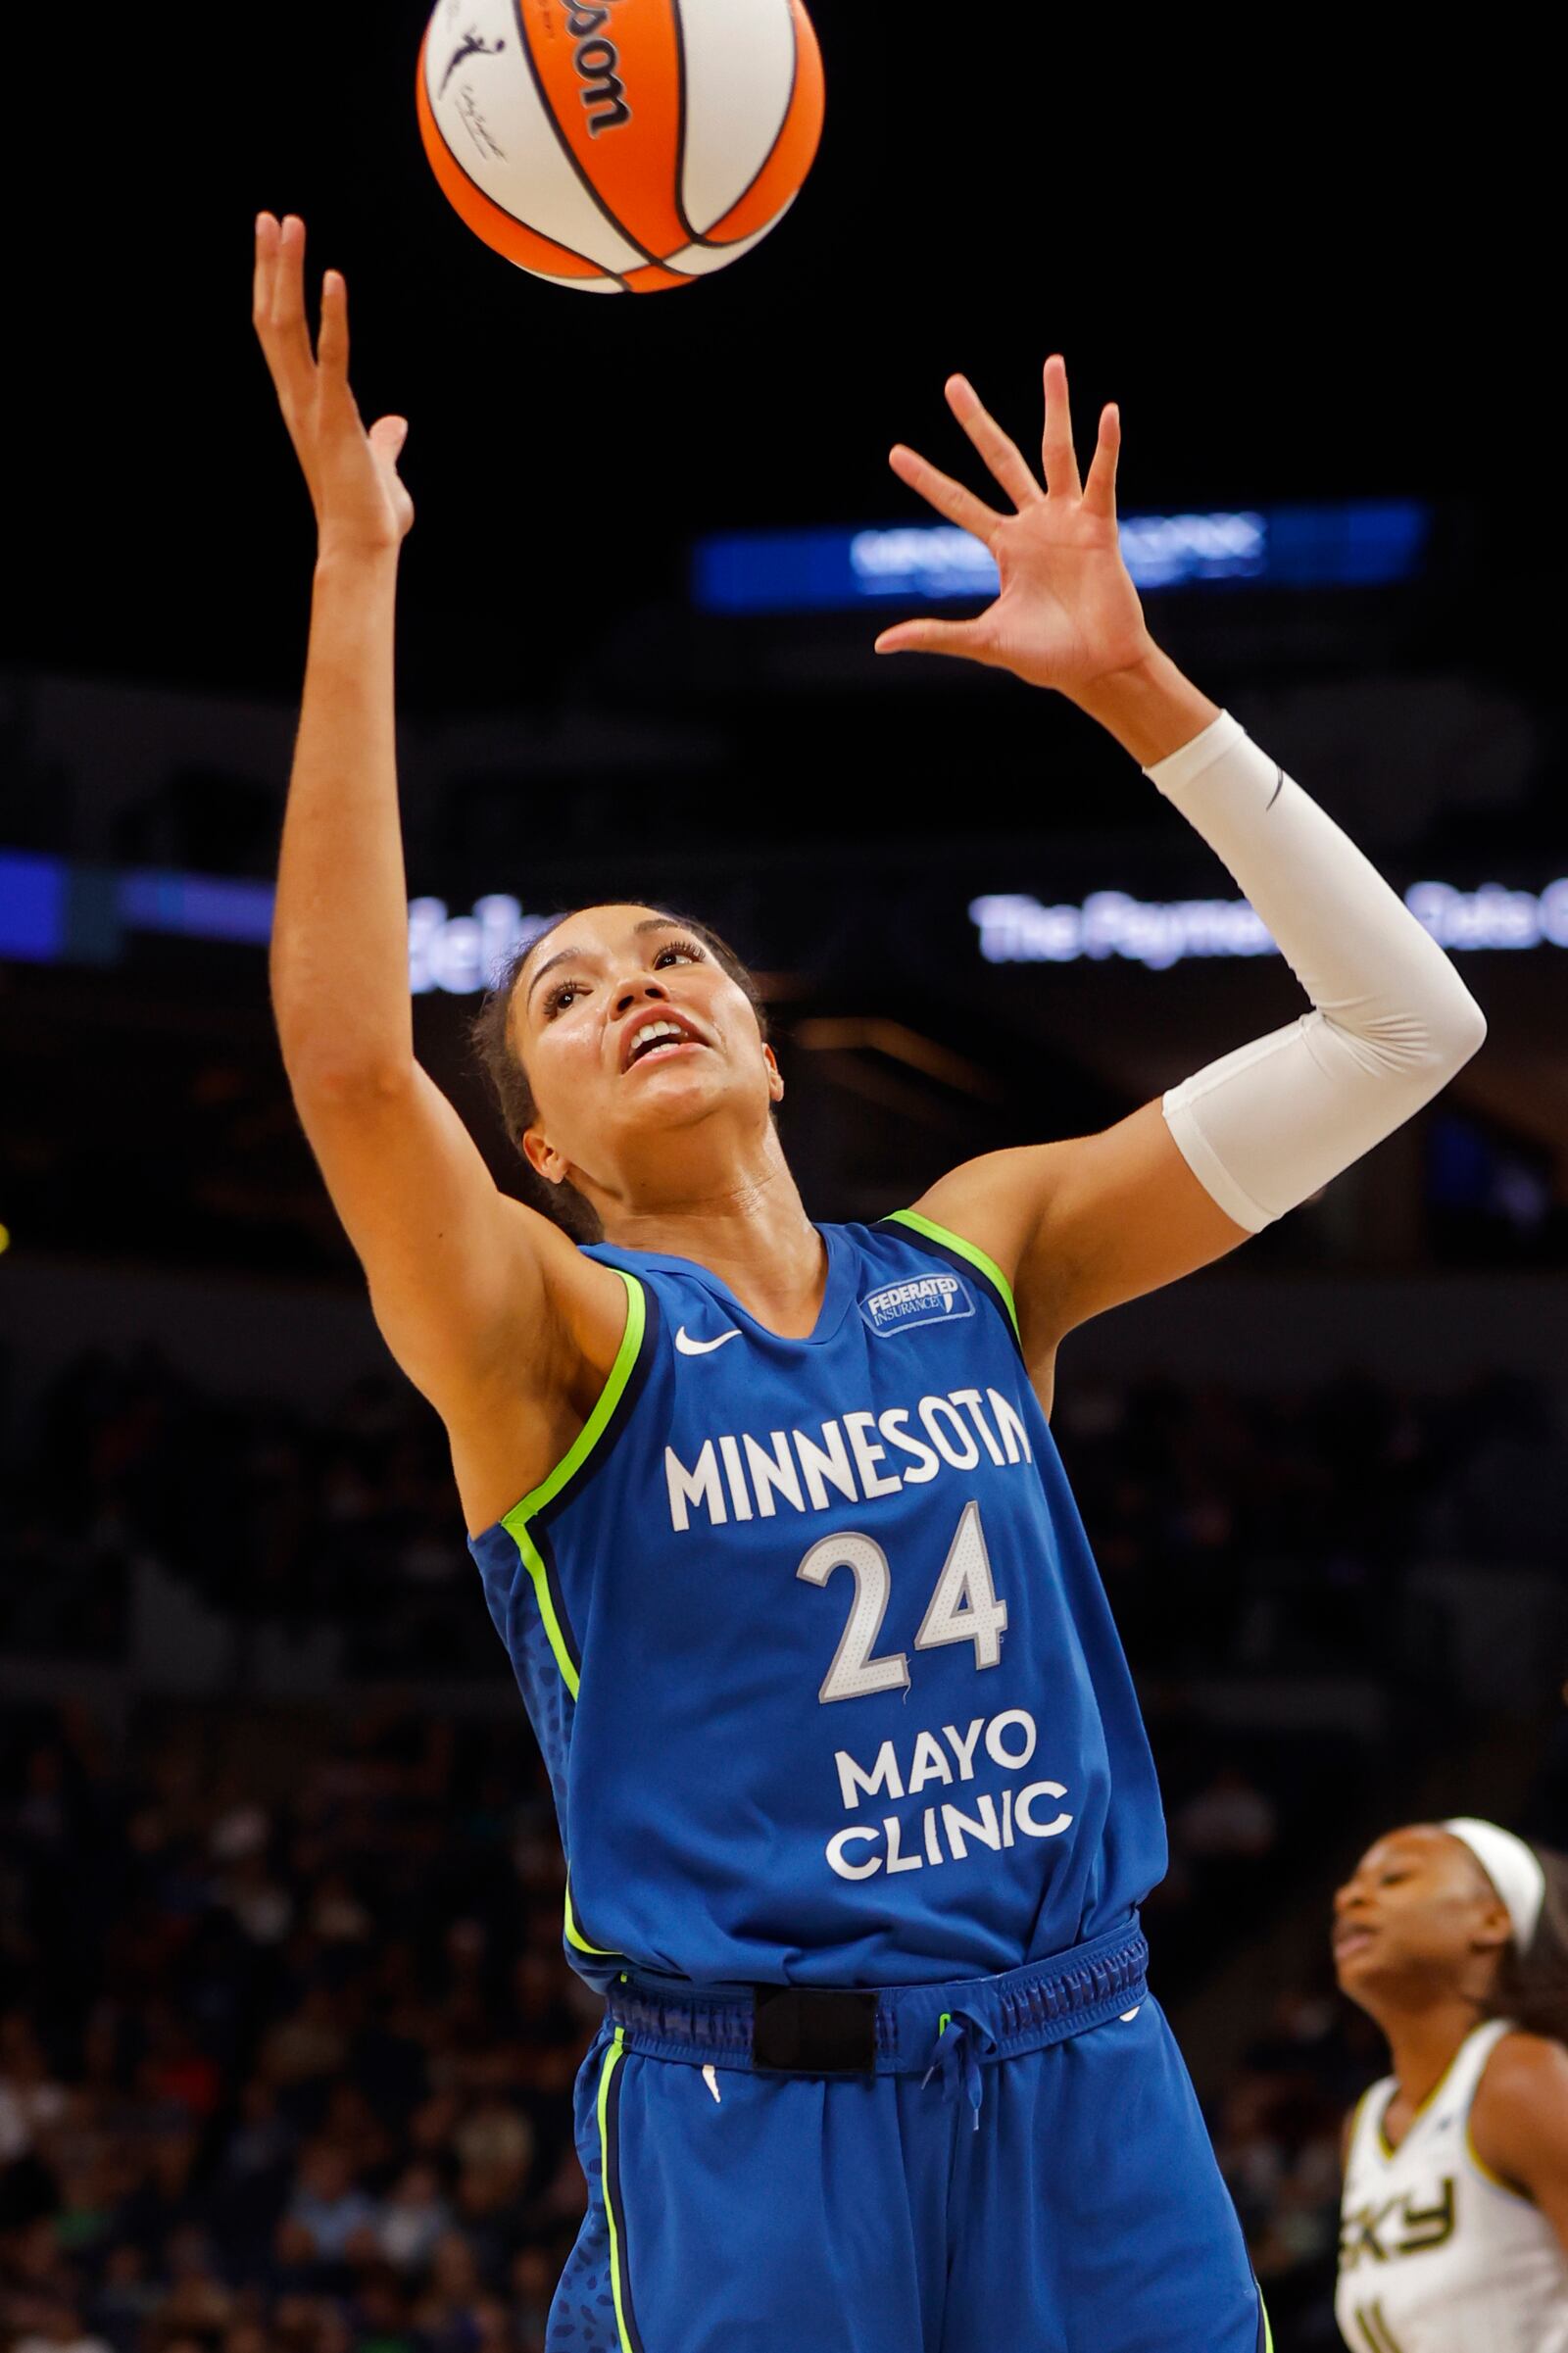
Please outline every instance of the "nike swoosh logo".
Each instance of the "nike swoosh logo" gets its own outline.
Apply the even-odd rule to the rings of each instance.
[[[676,1331],[675,1344],[678,1351],[689,1356],[699,1356],[708,1354],[722,1347],[729,1339],[741,1336],[739,1327],[733,1327],[711,1340],[702,1341],[691,1339],[683,1326]]]

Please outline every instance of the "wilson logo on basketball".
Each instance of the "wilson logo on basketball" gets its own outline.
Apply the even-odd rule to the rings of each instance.
[[[576,44],[573,55],[591,137],[626,123],[633,118],[619,73],[619,51],[606,33],[616,0],[597,0],[597,4],[577,0],[565,9],[566,29]]]
[[[647,293],[687,286],[744,257],[787,214],[812,164],[823,117],[823,65],[803,0],[426,0],[432,11],[416,84],[421,141],[438,185],[467,228],[519,269],[558,285],[597,293]]]

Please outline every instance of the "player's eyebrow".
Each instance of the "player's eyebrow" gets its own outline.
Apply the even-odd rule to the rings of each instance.
[[[534,991],[545,976],[563,962],[578,956],[581,951],[569,946],[559,951],[543,962],[533,976],[529,984],[528,999],[530,1003]]]
[[[530,980],[528,991],[528,1001],[541,980],[553,969],[563,962],[584,954],[578,948],[568,946],[557,952],[542,963]],[[661,915],[642,919],[633,927],[634,936],[642,936],[657,930],[671,930],[681,928],[674,918]]]

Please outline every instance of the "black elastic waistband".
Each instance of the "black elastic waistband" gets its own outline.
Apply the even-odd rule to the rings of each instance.
[[[629,1973],[609,1989],[608,2012],[629,2050],[688,2064],[821,2075],[922,2072],[948,2019],[960,2017],[976,2034],[982,2060],[1015,2056],[1058,2042],[1136,2010],[1147,1996],[1148,1946],[1135,1916],[1127,1925],[1078,1947],[995,1977],[871,1990],[764,1986],[707,1992]]]

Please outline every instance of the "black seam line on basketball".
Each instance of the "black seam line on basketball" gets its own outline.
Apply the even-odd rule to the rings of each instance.
[[[431,122],[438,137],[457,171],[480,196],[499,211],[505,211],[474,176],[448,137],[427,88],[425,93]],[[546,242],[553,244],[562,252],[583,262],[598,274],[613,280],[624,293],[633,291],[622,274],[598,262],[594,257],[567,246],[557,238],[545,238]],[[513,262],[514,267],[548,282],[568,286],[578,282],[564,275],[529,270],[527,265]],[[531,224],[518,221],[517,225],[528,228]],[[470,233],[479,234],[466,221],[464,226],[470,226]],[[500,255],[502,259],[511,261],[512,256]],[[542,237],[545,232],[533,231]],[[491,246],[492,251],[500,250]]]
[[[1282,766],[1277,766],[1277,781],[1269,802],[1266,806],[1266,811],[1272,809],[1279,797],[1285,781],[1285,774]]]
[[[693,226],[685,206],[684,179],[688,120],[688,79],[684,21],[682,0],[669,0],[677,57],[677,116],[674,166],[674,207],[688,244],[700,244],[703,240]]]
[[[519,41],[541,104],[563,153],[583,187],[609,225],[651,266],[662,267],[662,259],[630,232],[604,199],[577,156],[546,91],[531,46],[523,15],[523,0],[513,0]],[[617,276],[628,292],[626,275],[607,269],[605,273]]]
[[[614,2219],[613,2257],[618,2260],[621,2317],[631,2353],[644,2353],[643,2342],[636,2319],[631,2287],[625,2206],[622,2182],[620,2112],[626,2055],[622,2041],[620,2061],[612,2078],[607,2101],[605,2196]]]
[[[725,217],[742,205],[757,186],[771,162],[787,126],[796,96],[800,73],[800,35],[795,7],[790,0],[784,0],[792,40],[792,71],[783,112],[760,164],[749,182],[725,209]],[[709,250],[722,251],[746,241],[746,237],[760,232],[749,231],[738,238],[716,239],[706,233],[697,237],[695,241]],[[771,221],[763,226],[772,226]]]

